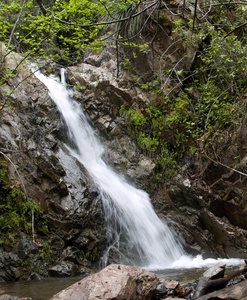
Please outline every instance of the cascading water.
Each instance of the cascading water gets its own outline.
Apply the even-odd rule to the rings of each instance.
[[[166,266],[178,259],[183,255],[183,251],[178,242],[176,242],[171,232],[166,224],[158,218],[151,204],[147,193],[128,184],[126,180],[115,172],[103,161],[102,156],[104,151],[103,147],[96,138],[94,132],[80,106],[72,97],[71,93],[64,84],[57,81],[53,78],[44,75],[37,71],[36,76],[46,85],[49,90],[49,95],[57,106],[67,126],[69,135],[76,147],[76,150],[69,149],[72,153],[84,166],[88,171],[94,181],[97,185],[101,195],[105,212],[105,216],[108,226],[113,226],[112,231],[117,231],[124,234],[127,242],[127,249],[129,253],[129,263],[145,266],[152,265],[161,265]],[[131,253],[136,253],[135,257],[138,257],[138,261],[131,261]],[[115,234],[115,240],[119,236]],[[62,75],[62,83],[64,78]]]
[[[67,127],[69,137],[75,147],[69,150],[74,157],[83,164],[98,187],[102,200],[105,212],[105,218],[111,233],[111,243],[112,247],[119,252],[119,262],[145,267],[151,269],[157,269],[179,267],[206,265],[215,262],[215,260],[209,262],[201,260],[201,257],[197,257],[193,260],[184,254],[182,247],[175,239],[165,222],[160,220],[156,214],[151,204],[147,193],[130,185],[123,177],[119,175],[106,164],[102,158],[104,151],[102,144],[96,139],[94,130],[90,125],[86,116],[81,108],[80,104],[73,100],[71,91],[66,88],[64,77],[64,73],[62,73],[62,83],[58,82],[54,77],[46,77],[38,71],[34,74],[49,88],[49,95],[57,106]],[[120,243],[123,244],[128,256],[122,254],[118,247]],[[106,264],[110,247],[105,256]],[[123,241],[120,242],[120,236]]]

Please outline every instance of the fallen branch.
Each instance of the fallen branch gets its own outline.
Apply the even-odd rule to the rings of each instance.
[[[200,279],[196,288],[195,294],[193,299],[197,299],[199,297],[205,295],[214,291],[219,290],[223,288],[228,284],[230,280],[239,275],[247,273],[247,265],[245,265],[243,268],[232,272],[228,275],[226,277],[217,279],[203,278]],[[246,259],[245,262],[246,263]]]

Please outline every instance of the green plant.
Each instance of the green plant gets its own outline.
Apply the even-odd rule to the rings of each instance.
[[[47,260],[51,259],[53,252],[51,248],[48,244],[47,242],[43,242],[42,245],[41,249],[40,247],[39,249],[39,253],[42,260],[49,259]]]
[[[125,114],[126,109],[125,105],[121,105],[121,108],[120,106],[119,112],[120,116],[123,116],[124,112]]]
[[[141,132],[138,137],[138,141],[137,139],[138,145],[142,148],[146,149],[150,152],[152,152],[156,151],[158,146],[159,146],[159,142],[158,138],[152,138],[149,136],[145,136],[147,135],[143,132]]]
[[[160,82],[158,80],[154,80],[154,81],[144,83],[141,85],[141,89],[146,90],[153,91],[158,94],[159,92],[160,94]]]
[[[0,239],[7,243],[7,242],[12,245],[15,242],[14,235],[17,231],[23,231],[29,234],[33,233],[32,232],[32,210],[33,212],[34,219],[33,221],[39,224],[43,214],[39,206],[30,199],[27,200],[27,198],[19,187],[19,183],[15,181],[11,180],[8,170],[8,162],[2,159],[0,161]]]
[[[163,99],[157,102],[152,102],[143,107],[142,114],[131,108],[127,111],[126,118],[126,123],[128,130],[142,152],[143,151],[147,156],[153,159],[156,165],[156,174],[154,180],[157,181],[161,181],[176,175],[179,169],[179,165],[176,159],[178,156],[176,151],[174,151],[175,145],[174,145],[166,140],[166,135],[168,132],[172,132],[165,123],[165,120],[168,113],[167,104]]]
[[[81,262],[82,264],[86,259],[91,261],[94,262],[98,260],[101,256],[101,252],[99,248],[97,246],[92,249],[87,251],[85,251],[81,250],[78,254],[78,258]]]
[[[126,119],[126,123],[130,125],[128,126],[134,126],[134,127],[137,131],[139,127],[143,126],[146,122],[146,120],[143,114],[138,112],[134,109],[129,109],[127,113]]]

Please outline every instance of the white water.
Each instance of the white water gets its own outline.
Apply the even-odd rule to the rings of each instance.
[[[105,263],[107,263],[108,256],[108,252],[112,249],[119,253],[120,264],[122,262],[140,266],[155,270],[154,269],[198,267],[204,266],[215,262],[216,260],[205,261],[199,256],[195,259],[186,256],[179,242],[175,241],[174,237],[165,222],[160,220],[156,214],[151,204],[147,193],[128,184],[126,180],[115,172],[103,161],[102,156],[104,149],[100,142],[96,139],[95,134],[80,106],[72,97],[65,85],[55,80],[55,78],[43,76],[38,70],[35,75],[48,87],[50,96],[57,106],[67,126],[69,135],[77,149],[75,150],[70,149],[71,154],[79,160],[88,171],[94,181],[97,185],[102,198],[105,214],[106,221],[112,232],[111,241],[112,244],[105,256]],[[124,240],[125,250],[128,253],[127,258],[118,247],[120,242],[120,238]],[[64,84],[64,77],[62,81]]]

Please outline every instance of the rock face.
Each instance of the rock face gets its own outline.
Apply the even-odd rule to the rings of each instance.
[[[143,104],[152,100],[152,96],[148,92],[144,92],[134,83],[133,75],[147,74],[152,78],[156,64],[155,58],[151,64],[150,56],[146,57],[146,65],[132,61],[134,73],[121,70],[120,75],[116,80],[117,67],[116,62],[116,49],[112,46],[107,46],[100,55],[89,53],[82,64],[68,68],[69,81],[74,85],[83,87],[81,92],[76,93],[76,97],[84,103],[88,113],[103,136],[107,138],[105,158],[117,169],[137,185],[151,193],[153,203],[160,216],[166,218],[184,243],[185,250],[193,254],[202,254],[206,257],[246,257],[247,252],[246,241],[247,234],[246,227],[246,177],[241,176],[241,172],[246,174],[246,146],[247,126],[243,123],[237,132],[226,134],[228,138],[218,145],[218,149],[223,164],[227,166],[235,166],[236,160],[236,154],[240,154],[237,169],[240,173],[232,171],[228,168],[209,160],[204,161],[200,158],[189,157],[185,158],[180,177],[172,180],[158,189],[153,189],[150,184],[150,177],[155,173],[155,162],[150,157],[145,157],[129,137],[124,124],[124,118],[118,114],[119,108],[123,105],[141,110]],[[183,63],[182,68],[190,68],[196,49],[187,49],[187,59]],[[172,57],[170,53],[166,56],[176,61],[178,57]],[[154,47],[158,52],[158,45],[154,43]],[[163,38],[159,37],[160,44]],[[127,49],[122,49],[125,54]],[[167,40],[168,46],[171,41]]]
[[[3,258],[1,262],[4,266],[8,266],[1,276],[0,280],[10,280],[29,279],[31,275],[38,272],[43,276],[69,276],[90,272],[96,266],[106,247],[108,230],[105,225],[99,190],[92,182],[83,166],[70,156],[64,145],[68,140],[65,129],[59,118],[59,113],[49,97],[47,89],[32,73],[31,63],[26,60],[18,68],[16,76],[9,78],[7,83],[1,87],[1,95],[10,94],[4,108],[1,112],[0,129],[0,147],[18,169],[29,196],[39,205],[43,212],[45,221],[50,230],[49,234],[41,227],[37,227],[37,237],[46,246],[40,248],[36,245],[31,246],[32,241],[26,242],[28,238],[25,233],[16,233],[15,238],[18,244],[8,247],[3,247]],[[152,78],[154,69],[159,67],[161,62],[157,59],[154,64],[153,55],[148,56],[146,66],[140,62],[147,56],[140,52],[137,60],[133,61],[136,70],[132,74],[121,67],[119,79],[115,77],[118,72],[116,47],[111,45],[106,47],[101,54],[89,53],[85,55],[85,61],[79,65],[68,68],[68,76],[70,83],[75,86],[74,98],[82,103],[97,129],[96,133],[100,136],[107,150],[104,158],[120,172],[127,176],[129,180],[140,187],[150,188],[149,179],[155,169],[155,163],[149,158],[144,156],[129,137],[126,131],[124,119],[120,117],[119,110],[122,105],[141,107],[141,103],[149,102],[152,95],[143,91],[135,82],[134,76],[145,73],[145,78]],[[21,59],[20,55],[14,53],[11,57],[6,58],[4,68],[14,71]],[[10,163],[8,167],[12,179],[20,181],[13,167]],[[17,260],[9,261],[8,257],[13,251],[17,256]],[[129,49],[120,49],[122,57],[128,54]],[[189,67],[193,60],[192,54],[185,67]],[[177,52],[173,60],[180,59]]]
[[[63,300],[67,299],[80,300],[84,299],[91,300],[97,299],[114,300],[150,300],[154,294],[157,285],[159,281],[155,274],[147,271],[129,266],[113,264],[93,275],[87,277],[76,283],[59,293],[53,296],[51,300]]]
[[[152,187],[150,179],[155,171],[155,163],[153,159],[145,156],[131,139],[126,129],[124,118],[118,113],[122,105],[135,108],[140,111],[143,104],[153,100],[154,95],[140,88],[141,84],[154,79],[155,70],[165,70],[179,62],[178,68],[185,71],[191,68],[197,49],[180,44],[173,48],[175,37],[172,31],[172,22],[163,11],[160,20],[165,28],[166,34],[157,33],[157,39],[147,36],[152,45],[154,52],[149,54],[138,53],[137,58],[131,58],[132,70],[126,69],[124,57],[131,57],[131,50],[127,48],[120,48],[120,70],[116,62],[117,51],[114,45],[109,44],[100,54],[90,52],[86,54],[84,62],[67,70],[70,83],[75,87],[74,98],[82,103],[106,149],[104,159],[118,171],[125,175],[129,181],[151,193],[153,204],[160,217],[165,218],[181,240],[186,251],[191,254],[202,254],[206,257],[247,257],[247,225],[246,221],[247,203],[247,194],[246,177],[214,162],[200,163],[201,158],[185,157],[181,175],[158,188]],[[33,75],[24,80],[25,76],[32,73],[30,62],[26,60],[19,66],[15,77],[10,77],[5,85],[1,86],[0,95],[10,94],[4,109],[0,111],[0,147],[18,168],[29,195],[42,209],[45,221],[50,229],[49,234],[41,226],[37,228],[37,235],[46,246],[41,249],[32,243],[25,233],[15,233],[16,245],[2,247],[0,262],[6,268],[0,273],[0,280],[11,280],[28,279],[36,272],[43,276],[69,276],[88,273],[96,267],[106,247],[108,231],[105,224],[99,191],[89,177],[83,166],[70,156],[64,145],[67,141],[66,131],[59,118],[59,114],[52,102],[44,85]],[[219,147],[219,152],[224,153],[222,164],[234,167],[236,163],[236,154],[240,154],[237,169],[243,173],[247,173],[247,126],[243,123],[239,131],[229,134],[225,144]],[[20,55],[14,54],[6,59],[4,67],[13,71],[22,59]],[[176,92],[177,82],[173,83],[167,78],[165,71],[160,75],[164,90],[169,87]],[[10,177],[19,182],[18,177],[13,166],[9,164]],[[163,57],[164,44],[168,49]],[[10,260],[12,254],[16,255]]]
[[[25,80],[26,75],[32,73],[30,62],[25,61],[18,70],[16,78],[11,77],[7,83],[1,87],[1,93],[11,93],[10,88],[17,90],[9,96],[4,108],[0,113],[0,147],[2,151],[13,162],[8,164],[10,177],[18,183],[20,180],[13,165],[16,166],[29,196],[42,209],[44,226],[35,224],[37,239],[41,241],[42,247],[33,244],[31,236],[23,232],[14,232],[15,245],[4,244],[1,250],[1,266],[0,281],[28,279],[33,273],[37,272],[44,276],[69,276],[88,273],[92,270],[102,254],[106,240],[106,230],[100,202],[99,192],[88,176],[86,171],[72,158],[68,154],[64,146],[64,142],[67,138],[58,113],[49,96],[46,88],[33,74]],[[20,55],[14,54],[6,60],[4,67],[13,70],[22,59]],[[22,85],[18,86],[18,83],[23,81]]]

